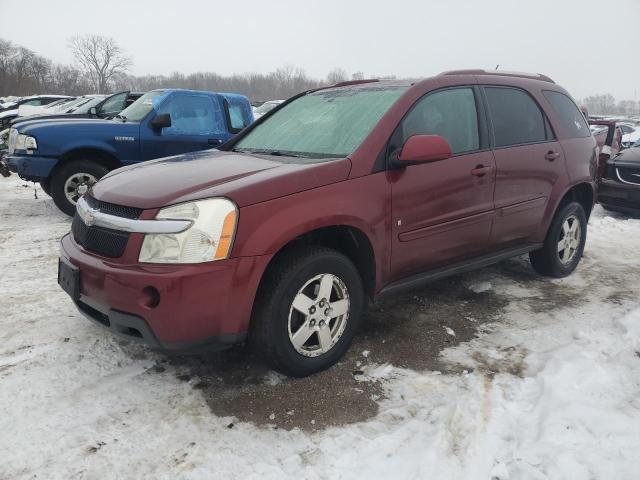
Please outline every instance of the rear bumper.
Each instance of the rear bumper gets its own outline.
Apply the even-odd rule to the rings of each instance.
[[[26,155],[10,155],[5,159],[10,171],[17,173],[19,176],[28,180],[36,180],[48,177],[58,161],[58,158]]]
[[[179,265],[124,264],[87,253],[67,235],[61,241],[61,258],[80,269],[80,295],[75,304],[83,315],[117,335],[160,349],[173,350],[191,350],[205,348],[219,348],[243,341],[248,330],[253,303],[260,279],[271,257],[267,256],[237,258],[203,264]]]
[[[632,185],[606,179],[602,179],[598,191],[598,202],[604,206],[612,209],[640,215],[640,185]]]

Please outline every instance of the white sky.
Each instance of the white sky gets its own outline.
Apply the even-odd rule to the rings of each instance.
[[[546,73],[578,98],[599,93],[611,93],[618,99],[640,99],[640,63],[637,58],[640,41],[640,0],[533,0],[452,0],[448,1],[420,0],[367,1],[361,0],[238,0],[234,2],[195,0],[0,0],[0,36],[27,47],[57,62],[72,63],[66,40],[74,34],[95,33],[114,37],[134,59],[133,74],[167,74],[173,72],[215,71],[221,74],[272,71],[286,63],[303,68],[311,77],[324,77],[333,67],[342,67],[349,72],[362,71],[366,76],[393,75],[400,77],[422,77],[457,68],[495,68]]]

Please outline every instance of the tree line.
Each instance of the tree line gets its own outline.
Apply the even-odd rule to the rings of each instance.
[[[328,73],[325,79],[310,78],[303,69],[287,65],[267,74],[255,73],[224,75],[213,72],[201,72],[186,74],[175,72],[169,75],[153,75],[135,76],[128,73],[133,61],[112,38],[95,35],[85,35],[71,38],[68,45],[75,59],[75,65],[64,65],[58,64],[24,47],[0,38],[0,96],[23,96],[37,94],[55,94],[78,95],[90,93],[109,93],[126,90],[143,92],[158,88],[179,88],[240,93],[245,95],[253,101],[263,101],[273,99],[285,99],[302,91],[347,80],[356,80],[366,78],[362,72],[349,73],[338,67]],[[627,115],[640,115],[640,102],[633,100],[616,100],[610,93],[588,97],[579,102],[592,114]]]

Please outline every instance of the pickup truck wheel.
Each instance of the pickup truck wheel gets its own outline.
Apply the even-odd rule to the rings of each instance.
[[[273,369],[294,377],[304,377],[328,368],[338,361],[348,349],[360,323],[364,297],[362,282],[358,271],[349,259],[337,251],[322,247],[307,247],[284,255],[264,279],[259,292],[252,322],[250,340]]]
[[[586,241],[587,227],[587,219],[582,205],[576,202],[571,202],[563,207],[556,213],[546,237],[543,248],[530,253],[531,263],[535,270],[544,275],[559,278],[566,277],[574,271],[581,259]]]
[[[41,180],[39,183],[41,188],[44,192],[46,194],[51,197],[50,183],[51,182],[45,179],[46,180]]]
[[[91,161],[78,160],[68,162],[62,165],[60,169],[55,172],[50,182],[50,187],[51,195],[57,207],[69,216],[74,216],[77,201],[89,188],[108,172],[107,168],[101,165]]]

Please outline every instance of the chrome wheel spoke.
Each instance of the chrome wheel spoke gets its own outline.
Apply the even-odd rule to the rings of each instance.
[[[331,303],[331,309],[332,311],[330,317],[331,318],[339,317],[346,314],[349,308],[349,300],[343,299]]]
[[[294,299],[293,304],[293,308],[302,313],[306,315],[311,312],[308,312],[314,304],[314,301],[304,293],[298,293]]]
[[[309,338],[314,332],[315,330],[309,327],[308,319],[297,331],[291,338],[292,343],[294,347],[298,350],[302,348]]]
[[[333,345],[331,333],[328,324],[318,329],[318,338],[320,347],[323,353],[325,353],[330,350]]]
[[[331,295],[333,286],[334,276],[330,274],[325,274],[321,276],[320,281],[317,297],[318,300],[324,299],[329,302]]]

